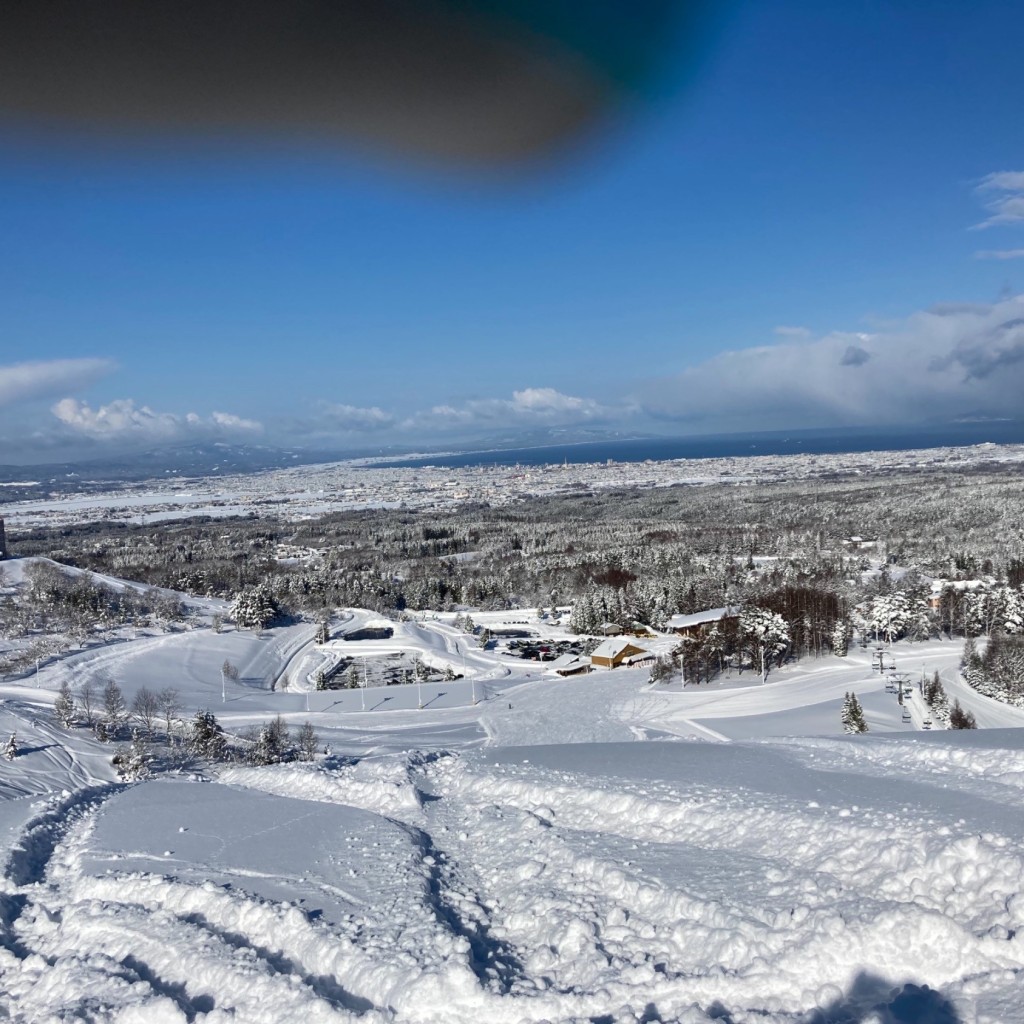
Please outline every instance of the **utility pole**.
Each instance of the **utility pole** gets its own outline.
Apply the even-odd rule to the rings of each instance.
[[[417,659],[414,663],[414,672],[417,689],[418,709],[422,710],[424,706],[422,696],[421,681],[419,671],[419,663]]]

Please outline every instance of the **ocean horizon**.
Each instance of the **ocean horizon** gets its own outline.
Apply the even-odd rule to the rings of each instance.
[[[540,465],[563,463],[635,462],[800,454],[841,454],[970,446],[987,443],[1000,444],[1024,444],[1024,421],[987,421],[913,429],[790,431],[680,437],[653,437],[597,440],[511,448],[477,449],[390,459],[374,464],[382,468],[432,466],[456,468],[477,466]]]

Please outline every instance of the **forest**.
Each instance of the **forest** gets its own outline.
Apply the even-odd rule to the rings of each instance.
[[[776,659],[843,651],[855,635],[890,640],[906,636],[1016,634],[1024,629],[1024,482],[1017,471],[988,468],[915,472],[780,483],[682,486],[535,499],[510,507],[469,506],[448,513],[371,510],[337,513],[298,522],[250,518],[198,518],[149,526],[91,523],[79,527],[11,533],[11,550],[188,594],[230,599],[240,624],[258,627],[285,616],[323,617],[333,607],[357,606],[395,615],[407,609],[533,608],[573,605],[572,629],[591,634],[605,623],[662,628],[671,615],[730,605],[769,612],[784,623],[784,638],[773,646]],[[42,572],[21,607],[0,606],[0,617],[62,615],[62,628],[81,631],[96,621],[180,620],[186,613],[155,588],[137,595],[107,594],[85,580],[70,586]],[[693,675],[710,678],[728,655],[744,648],[742,636],[726,634],[683,646]]]

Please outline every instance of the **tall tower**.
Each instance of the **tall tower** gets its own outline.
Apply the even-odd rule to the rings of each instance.
[[[0,517],[0,560],[7,558],[7,551],[6,542],[4,521],[2,517]]]

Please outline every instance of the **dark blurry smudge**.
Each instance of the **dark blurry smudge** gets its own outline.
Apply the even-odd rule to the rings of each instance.
[[[548,151],[630,98],[645,95],[670,49],[695,36],[713,0],[108,0],[13,0],[0,6],[0,117],[22,124],[60,125],[129,135],[189,132],[208,137],[251,132],[368,143],[435,160],[483,165],[516,162]]]

